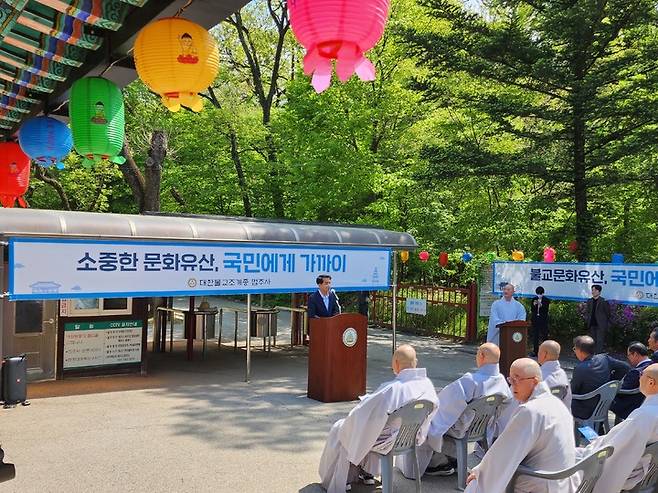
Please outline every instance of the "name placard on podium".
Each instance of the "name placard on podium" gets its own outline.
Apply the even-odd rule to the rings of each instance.
[[[334,317],[310,319],[311,336],[309,351],[308,374],[308,397],[323,402],[336,402],[357,400],[358,396],[364,394],[366,389],[367,347],[367,318],[361,314],[351,313],[345,313]]]

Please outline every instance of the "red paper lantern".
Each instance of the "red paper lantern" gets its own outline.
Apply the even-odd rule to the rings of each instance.
[[[429,252],[425,251],[421,251],[419,254],[419,259],[423,262],[427,262],[429,258],[430,255]]]
[[[28,207],[22,196],[26,193],[29,185],[30,163],[29,157],[25,154],[17,143],[10,142],[0,143],[0,203],[5,207],[13,207],[17,199],[20,207]]]
[[[574,254],[577,252],[578,248],[578,243],[576,240],[572,240],[568,245],[568,248],[571,253]]]
[[[439,256],[439,262],[440,266],[445,268],[448,264],[448,260],[449,260],[447,252],[441,252]]]
[[[375,80],[375,67],[363,54],[368,51],[379,41],[384,31],[389,9],[389,0],[289,0],[288,5],[291,28],[296,38],[306,49],[304,60],[304,71],[307,76],[313,74],[312,85],[318,93],[328,88],[331,82],[332,61],[336,59],[336,72],[340,80],[345,82],[355,73],[364,81]]]

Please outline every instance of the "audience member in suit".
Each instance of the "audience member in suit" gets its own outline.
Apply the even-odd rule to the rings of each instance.
[[[654,329],[650,333],[648,341],[648,348],[650,351],[650,358],[654,363],[658,363],[658,330]]]
[[[600,295],[603,286],[593,284],[591,288],[592,296],[586,303],[586,324],[591,336],[595,342],[595,354],[602,353],[604,348],[611,315],[609,303]]]
[[[630,369],[630,364],[610,357],[606,354],[595,354],[595,343],[591,336],[579,336],[574,339],[574,351],[577,358],[580,362],[574,369],[570,385],[573,394],[585,394],[595,390],[604,384],[612,380],[621,380]],[[591,415],[598,402],[598,398],[583,400],[572,400],[571,408],[573,416],[577,418],[586,419]]]
[[[544,296],[545,291],[542,286],[538,286],[535,291],[536,295],[532,300],[531,311],[531,316],[533,344],[533,351],[532,356],[537,357],[539,346],[542,342],[548,339],[548,316],[550,299]]]
[[[336,295],[331,290],[332,278],[328,275],[320,275],[315,279],[319,289],[308,297],[308,318],[314,318],[330,317],[339,314],[340,310]]]
[[[646,367],[652,364],[652,360],[648,357],[649,352],[646,346],[639,342],[633,342],[628,347],[627,352],[627,356],[632,368],[624,377],[622,381],[621,389],[628,390],[639,389],[640,376]],[[639,407],[644,400],[644,395],[640,393],[629,395],[617,395],[611,406],[611,410],[616,414],[616,423],[627,418],[631,412]]]

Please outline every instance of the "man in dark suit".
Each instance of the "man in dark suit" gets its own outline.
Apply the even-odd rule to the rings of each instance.
[[[654,329],[650,333],[648,341],[648,348],[650,351],[650,358],[654,363],[658,363],[658,330]]]
[[[308,318],[314,318],[331,317],[340,313],[338,302],[336,295],[331,289],[332,278],[328,275],[320,275],[315,279],[318,286],[318,290],[310,295],[308,299]]]
[[[531,314],[533,345],[533,352],[531,356],[536,357],[538,353],[539,344],[548,339],[548,315],[550,299],[544,296],[545,289],[541,286],[538,286],[535,291],[536,295],[532,300]]]
[[[595,341],[589,336],[579,336],[574,339],[574,353],[580,362],[574,369],[570,385],[573,394],[585,394],[597,389],[602,385],[612,380],[621,380],[630,369],[630,365],[625,362],[612,358],[606,354],[595,354]],[[598,398],[583,400],[573,399],[571,407],[573,416],[582,419],[586,419],[590,417],[598,402]]]
[[[624,395],[617,395],[610,408],[616,414],[616,424],[627,418],[630,413],[641,405],[644,400],[644,395],[639,392],[639,381],[643,370],[654,362],[648,357],[649,352],[646,346],[639,342],[633,342],[628,346],[627,353],[628,360],[632,367],[622,380],[621,390],[638,390],[638,394]]]
[[[587,328],[591,336],[595,342],[595,354],[602,353],[605,343],[607,333],[610,323],[611,312],[609,304],[604,298],[600,296],[602,289],[602,285],[592,285],[591,289],[592,297],[586,303],[586,320]]]

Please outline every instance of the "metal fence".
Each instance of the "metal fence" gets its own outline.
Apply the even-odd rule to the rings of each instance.
[[[427,285],[407,284],[399,284],[397,296],[397,328],[420,335],[441,336],[454,338],[474,342],[477,338],[477,285],[473,283],[465,288],[457,288]],[[370,320],[378,325],[385,327],[392,327],[392,291],[377,291],[371,295]],[[426,315],[410,314],[405,311],[407,298],[426,300],[427,306]]]

